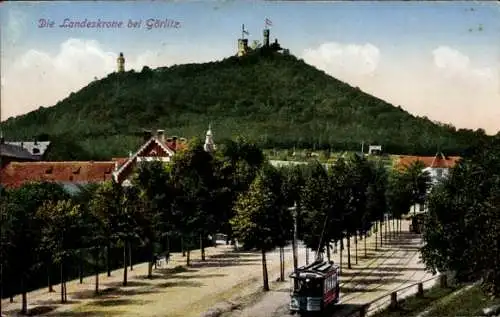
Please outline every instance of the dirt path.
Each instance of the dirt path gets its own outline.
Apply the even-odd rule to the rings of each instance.
[[[60,296],[58,284],[54,286],[56,292],[48,293],[47,288],[39,289],[28,294],[29,307],[50,316],[130,316],[147,317],[153,316],[172,317],[198,317],[209,309],[220,306],[238,306],[241,297],[254,294],[262,288],[261,256],[259,252],[235,252],[227,246],[206,249],[207,261],[201,262],[199,249],[192,252],[192,267],[185,268],[185,258],[177,253],[173,254],[168,266],[155,270],[153,279],[146,279],[147,263],[135,265],[133,271],[129,271],[129,286],[121,287],[123,269],[113,271],[110,278],[104,273],[100,275],[101,296],[93,297],[94,283],[94,276],[87,277],[81,285],[77,279],[67,283],[68,303],[64,305],[57,304]],[[275,281],[279,274],[279,251],[268,252],[267,257],[270,281]],[[8,299],[1,302],[6,316],[13,316],[19,311],[21,297],[16,296],[13,304]],[[288,283],[271,283],[272,290],[282,289],[281,306],[288,301]],[[290,272],[292,268],[292,259],[291,248],[285,248],[286,272]],[[305,263],[305,248],[299,247],[299,266]],[[359,243],[360,262],[358,266],[362,265],[363,242]],[[375,252],[371,250],[366,261],[374,261]],[[373,250],[373,235],[368,241],[368,247]],[[262,300],[267,301],[269,293]],[[259,316],[259,314],[250,314],[249,316]],[[354,247],[352,257],[354,265]],[[337,253],[333,259],[339,258]],[[313,259],[312,251],[309,258]],[[344,264],[347,261],[344,255]],[[267,317],[272,315],[263,314]]]
[[[415,235],[403,232],[399,238],[393,240],[381,250],[375,253],[373,236],[368,239],[369,250],[367,258],[364,259],[363,242],[359,245],[361,250],[358,255],[358,265],[354,264],[354,252],[352,252],[352,269],[347,269],[347,252],[344,250],[341,279],[341,300],[345,307],[349,306],[363,304],[386,294],[392,290],[398,289],[430,277],[430,274],[425,272],[420,262],[418,249],[421,239]],[[277,286],[255,304],[227,315],[233,317],[249,317],[290,316],[288,308],[289,298],[289,282]],[[338,264],[340,260],[339,253],[333,255],[333,260]],[[403,230],[407,232],[408,222],[403,222]],[[335,315],[342,316],[342,310]]]
[[[57,291],[49,294],[46,288],[28,293],[29,308],[54,316],[168,316],[197,317],[205,311],[219,303],[236,295],[247,295],[258,291],[262,286],[261,256],[259,252],[235,252],[227,246],[206,249],[207,261],[201,262],[199,249],[192,252],[192,264],[189,268],[177,266],[185,264],[185,258],[180,254],[174,253],[169,264],[165,267],[156,269],[152,280],[146,278],[147,268],[146,262],[135,266],[133,271],[129,271],[129,282],[127,287],[121,287],[123,269],[113,271],[111,277],[107,277],[105,273],[100,275],[100,287],[102,294],[97,298],[93,296],[95,278],[91,276],[84,279],[83,285],[76,280],[67,283],[68,304],[62,305],[58,304],[60,296],[58,284],[53,287]],[[275,280],[279,274],[279,252],[273,251],[267,255],[270,280]],[[21,297],[17,295],[11,304],[8,299],[2,301],[4,315],[12,316],[19,312]],[[285,248],[286,264],[288,268],[292,266],[291,248]]]

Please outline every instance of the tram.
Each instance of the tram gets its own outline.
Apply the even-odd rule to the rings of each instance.
[[[298,268],[296,272],[293,272],[290,276],[292,284],[290,307],[291,314],[298,313],[302,314],[307,313],[318,313],[323,311],[328,307],[333,304],[339,303],[340,297],[340,268],[331,261],[327,261],[317,260],[309,265]]]

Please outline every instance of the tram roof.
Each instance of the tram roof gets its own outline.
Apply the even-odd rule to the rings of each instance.
[[[291,278],[300,277],[322,278],[328,275],[332,271],[336,271],[339,266],[330,261],[317,261],[310,264],[311,265],[304,266],[297,268],[297,272],[293,272],[290,276]]]

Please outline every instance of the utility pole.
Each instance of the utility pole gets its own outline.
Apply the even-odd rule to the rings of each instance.
[[[297,224],[297,206],[296,202],[294,202],[294,206],[289,209],[293,212],[294,224],[294,228],[292,244],[293,258],[294,272],[296,272],[298,267],[297,250],[298,233]]]

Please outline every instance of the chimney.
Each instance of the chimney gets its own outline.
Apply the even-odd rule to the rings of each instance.
[[[147,142],[152,136],[152,132],[149,130],[144,130],[143,133],[143,138],[144,142]]]
[[[37,137],[36,136],[32,139],[34,139],[34,145],[38,145],[37,141]]]
[[[159,129],[161,130],[157,130],[157,138],[163,143],[165,143],[165,134],[163,129]]]

